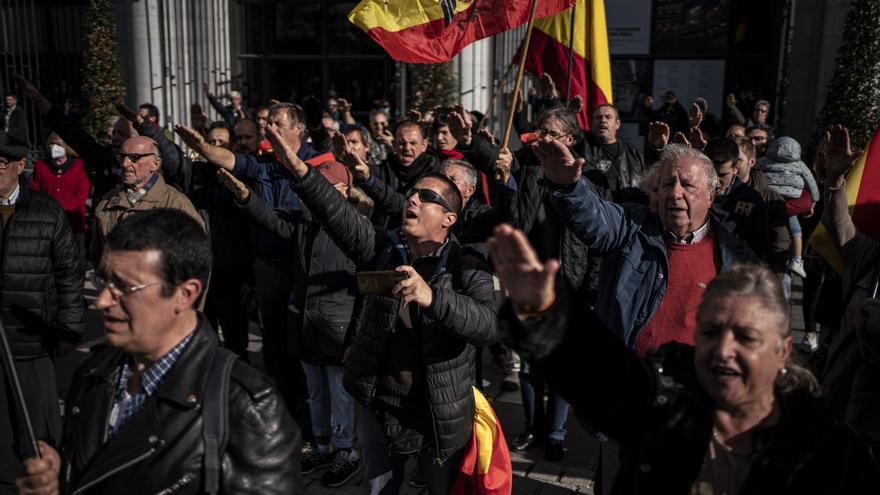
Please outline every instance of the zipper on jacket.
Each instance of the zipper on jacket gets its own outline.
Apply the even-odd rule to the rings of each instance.
[[[153,454],[156,450],[156,447],[151,447],[150,450],[139,456],[127,462],[108,471],[87,484],[80,487],[78,489],[71,493],[71,495],[76,495],[82,493],[87,489],[117,473],[129,467],[142,461]]]

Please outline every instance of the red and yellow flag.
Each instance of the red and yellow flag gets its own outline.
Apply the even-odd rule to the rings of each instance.
[[[528,21],[532,0],[362,0],[349,14],[348,19],[363,30],[396,60],[411,63],[438,63],[448,61],[470,43],[518,27]],[[571,6],[575,0],[538,0],[536,18],[551,16]]]
[[[508,448],[501,425],[491,406],[478,389],[474,388],[475,409],[472,439],[461,465],[459,476],[450,491],[450,495],[510,495],[512,488],[512,467]]]
[[[872,138],[868,147],[864,153],[858,160],[847,176],[845,189],[847,201],[853,221],[858,231],[880,241],[880,128]],[[823,224],[820,223],[810,238],[810,242],[814,250],[818,253],[839,273],[844,273],[844,266],[839,254]]]
[[[583,102],[583,109],[578,117],[582,127],[589,130],[590,112],[599,105],[612,102],[612,84],[610,60],[605,14],[604,0],[577,0],[574,6],[554,16],[535,22],[525,67],[536,76],[546,72],[551,76],[557,88],[563,95],[568,94],[572,97],[580,95]],[[571,78],[571,92],[567,94],[568,84],[569,46],[573,50]],[[571,46],[572,32],[572,16],[574,16],[574,44]]]

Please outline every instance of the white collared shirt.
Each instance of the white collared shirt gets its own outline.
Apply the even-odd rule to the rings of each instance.
[[[20,185],[16,185],[15,189],[9,197],[9,198],[4,200],[0,200],[0,205],[5,206],[13,205],[16,203],[20,193]]]

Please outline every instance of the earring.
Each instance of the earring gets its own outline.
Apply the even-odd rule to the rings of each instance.
[[[780,369],[779,374],[783,376],[787,374],[788,371],[786,367],[784,367]]]

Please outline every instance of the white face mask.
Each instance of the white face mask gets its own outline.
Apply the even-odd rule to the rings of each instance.
[[[56,159],[61,158],[66,156],[66,152],[64,148],[57,144],[53,144],[49,146],[50,150],[51,158]]]

